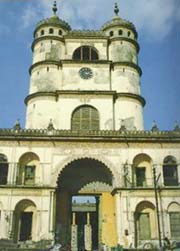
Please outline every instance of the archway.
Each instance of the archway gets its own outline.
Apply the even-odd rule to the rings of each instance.
[[[57,181],[56,210],[56,240],[60,242],[63,245],[71,245],[72,250],[72,245],[77,245],[78,250],[86,249],[86,238],[85,233],[89,223],[91,233],[90,240],[92,249],[97,249],[99,244],[103,239],[103,237],[108,231],[109,224],[105,224],[102,228],[102,213],[107,210],[107,204],[111,202],[112,208],[109,208],[109,212],[103,214],[110,218],[111,224],[111,231],[114,236],[111,240],[106,237],[107,245],[112,246],[116,243],[116,238],[114,204],[114,198],[111,194],[112,188],[113,175],[109,168],[104,164],[97,160],[89,158],[84,158],[75,160],[68,164],[62,171],[59,176]],[[74,197],[78,198],[80,202],[76,204],[74,201]],[[76,232],[73,238],[73,226]],[[87,198],[86,203],[82,203],[85,198]],[[97,236],[97,238],[92,238],[92,235]],[[73,240],[77,235],[77,240],[73,241]],[[88,202],[89,197],[90,201]]]
[[[137,205],[134,216],[135,220],[135,245],[136,247],[146,242],[157,238],[157,226],[155,212],[155,206],[149,201],[142,201]]]
[[[36,205],[30,200],[22,200],[16,205],[14,213],[14,228],[15,226],[14,233],[14,240],[17,241],[23,241],[34,240],[36,235],[36,231],[37,211]]]

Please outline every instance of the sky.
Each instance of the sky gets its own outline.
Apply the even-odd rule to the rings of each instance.
[[[146,105],[144,109],[144,115],[145,129],[150,130],[152,126],[153,120],[155,120],[160,130],[173,130],[175,121],[180,124],[180,66],[179,62],[180,58],[180,0],[117,0],[120,11],[119,15],[135,24],[139,35],[138,41],[140,45],[139,64],[143,72],[141,83],[142,96],[146,99]],[[28,94],[30,77],[28,71],[32,61],[31,44],[33,40],[33,31],[37,22],[52,15],[51,9],[53,0],[0,0],[0,83],[1,87],[0,96],[0,128],[12,128],[18,118],[24,128],[25,121],[26,107],[24,103],[24,99]],[[61,19],[65,20],[71,25],[72,29],[100,29],[105,22],[110,20],[115,16],[113,11],[115,0],[57,0],[58,14]]]

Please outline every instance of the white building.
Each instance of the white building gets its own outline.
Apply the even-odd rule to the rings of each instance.
[[[32,44],[33,62],[30,68],[30,89],[25,101],[27,108],[25,130],[17,123],[13,129],[0,129],[0,245],[12,241],[17,245],[25,245],[44,246],[55,239],[64,246],[71,245],[72,250],[96,249],[104,244],[110,248],[119,245],[126,247],[157,247],[163,245],[163,240],[166,236],[171,242],[180,240],[180,130],[177,125],[173,131],[159,131],[155,124],[151,131],[145,131],[143,125],[143,107],[146,101],[141,95],[140,85],[141,69],[138,65],[138,58],[139,46],[137,41],[138,35],[134,25],[118,16],[119,9],[115,5],[115,17],[96,31],[82,30],[72,30],[69,24],[59,18],[56,14],[57,8],[55,3],[53,9],[54,15],[50,18],[40,21],[37,25],[34,32],[34,40]],[[76,204],[73,200],[74,196],[91,196],[92,202],[83,204]],[[156,199],[154,186],[156,182],[157,200]],[[154,181],[157,176],[158,180]]]

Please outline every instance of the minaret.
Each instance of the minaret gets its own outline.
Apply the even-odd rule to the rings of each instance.
[[[32,66],[30,68],[30,85],[29,96],[24,100],[27,106],[26,123],[26,128],[44,128],[48,126],[48,123],[55,112],[56,114],[57,107],[54,101],[56,97],[56,90],[61,89],[62,81],[62,68],[59,60],[65,59],[65,48],[64,37],[68,32],[71,28],[68,23],[60,19],[57,15],[57,7],[55,1],[52,9],[53,13],[53,16],[47,19],[45,19],[37,23],[34,33],[34,40],[32,44],[33,60]]]
[[[140,68],[138,65],[138,58],[139,46],[137,40],[138,35],[135,26],[131,23],[119,17],[119,8],[116,2],[114,10],[115,17],[110,21],[103,25],[102,29],[109,38],[109,49],[108,47],[109,58],[112,62],[111,79],[112,90],[117,92],[115,103],[115,117],[116,129],[123,126],[130,130],[136,129],[141,130],[143,129],[143,107],[145,104],[145,100],[141,97],[140,88],[140,78],[142,73]]]

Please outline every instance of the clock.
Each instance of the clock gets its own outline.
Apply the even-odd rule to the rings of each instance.
[[[82,79],[89,79],[93,77],[93,72],[90,68],[86,67],[84,67],[79,70],[79,74]]]

